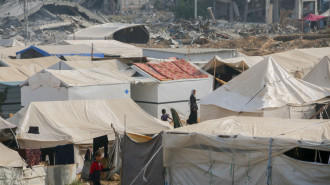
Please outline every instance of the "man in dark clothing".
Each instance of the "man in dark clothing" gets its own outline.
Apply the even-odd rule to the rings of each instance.
[[[189,100],[190,108],[190,112],[189,119],[187,121],[188,124],[193,124],[197,123],[197,112],[198,108],[196,99],[195,94],[196,94],[196,90],[194,88],[191,93],[190,99]]]
[[[110,171],[110,169],[108,168],[103,168],[103,166],[101,162],[101,155],[102,157],[100,150],[96,151],[94,155],[95,159],[91,165],[90,169],[89,178],[91,182],[91,185],[101,185],[100,180],[101,172],[106,171]]]

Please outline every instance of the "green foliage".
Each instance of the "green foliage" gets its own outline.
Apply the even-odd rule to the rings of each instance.
[[[194,18],[194,0],[178,0],[178,4],[172,8],[172,10],[177,18],[183,18],[185,19]],[[213,5],[213,1],[198,1],[197,4],[197,15],[205,17],[208,16],[207,9],[207,7],[209,7]]]

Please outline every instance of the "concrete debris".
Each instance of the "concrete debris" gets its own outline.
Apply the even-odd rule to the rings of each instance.
[[[106,19],[93,13],[93,12],[74,2],[62,1],[36,1],[28,2],[27,11],[24,15],[23,5],[22,1],[15,0],[11,1],[8,1],[0,6],[0,18],[1,20],[0,25],[2,29],[0,32],[3,38],[10,38],[19,35],[26,37],[24,41],[27,45],[36,44],[49,44],[58,43],[66,39],[67,35],[77,30],[91,26],[96,24],[105,23]],[[27,30],[25,30],[26,24],[24,20],[25,15],[27,16]]]

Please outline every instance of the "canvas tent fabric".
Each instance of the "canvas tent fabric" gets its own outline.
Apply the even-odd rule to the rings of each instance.
[[[183,127],[169,131],[165,131],[163,135],[164,165],[168,171],[166,179],[167,183],[174,184],[247,184],[265,184],[269,183],[274,184],[327,184],[330,178],[329,173],[329,165],[315,162],[310,162],[302,161],[288,157],[284,153],[297,147],[306,148],[316,150],[329,151],[330,137],[328,130],[330,125],[329,120],[291,120],[276,118],[234,117],[228,117],[223,119],[211,120],[194,125]]]
[[[89,27],[78,31],[71,35],[67,36],[67,40],[110,40],[112,39],[127,43],[148,43],[149,39],[149,32],[144,25],[140,24],[136,24],[114,23],[105,23],[107,24],[102,24]]]
[[[11,128],[15,128],[17,126],[5,120],[1,117],[0,118],[0,130]]]
[[[93,47],[97,50],[105,54],[105,56],[115,56],[120,55],[120,57],[142,57],[142,48],[141,48],[128,44],[114,40],[66,40],[62,43],[64,44],[68,44],[73,45],[83,44],[91,46],[93,43]]]
[[[326,56],[303,78],[303,80],[315,85],[322,87],[324,87],[330,89],[330,56]]]
[[[125,134],[122,141],[122,160],[121,183],[124,184],[137,184],[141,185],[146,184],[164,184],[164,175],[163,160],[162,139],[162,135],[160,134],[148,141],[144,142],[136,142],[129,137],[129,136]]]
[[[278,108],[287,105],[300,105],[312,103],[329,95],[330,92],[327,90],[304,81],[295,78],[271,57],[264,58],[265,59],[227,83],[203,98],[198,102],[202,105],[214,105],[231,111],[240,112],[261,112],[265,109]]]
[[[9,82],[20,81],[24,81],[29,77],[18,70],[16,69],[18,68],[10,67],[0,67],[0,81],[3,82]]]
[[[43,68],[46,68],[53,65],[58,62],[62,60],[57,57],[53,56],[48,56],[50,57],[33,58],[29,59],[0,59],[0,63],[5,66],[11,67],[15,67],[31,65],[37,65]]]
[[[114,134],[111,125],[119,132],[123,132],[126,124],[126,130],[130,132],[142,134],[155,134],[170,128],[169,124],[152,117],[145,112],[130,99],[118,99],[116,100],[86,100],[64,101],[38,102],[32,102],[17,113],[12,117],[7,120],[17,126],[17,138],[22,148],[43,148],[72,143],[76,144],[91,143],[91,139],[108,134],[109,141],[114,139]],[[30,127],[38,127],[39,134],[29,133]]]
[[[0,162],[0,167],[23,167],[27,166],[27,165],[23,159],[22,159],[18,153],[18,152],[15,151],[6,147],[6,146],[1,143],[0,144],[0,157],[1,155]],[[0,179],[1,181],[1,177]]]
[[[0,57],[1,59],[5,59],[16,58],[16,52],[20,51],[27,48],[26,46],[14,46],[16,47],[0,48]]]
[[[295,77],[300,79],[304,77],[311,69],[315,67],[315,66],[323,57],[322,55],[316,56],[310,53],[313,53],[307,50],[302,50],[294,49],[296,50],[292,50],[273,54],[269,55],[285,68],[290,71],[291,74]]]
[[[54,56],[58,57],[67,55],[92,56],[92,52],[94,57],[98,57],[103,58],[105,54],[101,52],[94,49],[92,50],[91,46],[85,45],[81,44],[83,45],[55,45],[35,46],[31,46],[23,50],[16,52],[16,58],[22,59],[27,58],[37,58],[37,57],[27,54],[28,52],[34,50],[32,51],[37,52],[39,57],[50,56]]]
[[[133,76],[136,71],[132,69],[127,65],[116,59],[112,59],[114,60],[108,60],[92,61],[94,62],[83,60],[84,61],[77,60],[61,61],[54,65],[49,67],[48,69],[59,70],[70,70],[89,69],[93,69],[105,74],[108,74],[112,76],[116,76],[118,78],[129,81],[133,84],[140,83],[148,84],[157,83],[157,81],[152,78],[148,77],[133,77]]]
[[[40,86],[49,86],[59,88],[61,84],[67,87],[78,86],[85,86],[100,85],[115,84],[128,83],[128,81],[122,80],[115,76],[111,76],[110,74],[105,74],[100,71],[92,69],[86,70],[82,69],[76,70],[56,70],[46,69],[38,73],[34,76],[28,79],[29,85],[33,88]],[[44,76],[47,78],[42,78]]]
[[[0,46],[5,47],[10,47],[21,46],[25,46],[25,44],[19,41],[14,38],[9,38],[11,39],[1,39],[0,42]]]
[[[216,56],[201,68],[206,71],[212,70],[213,72],[214,68],[214,67],[218,68],[222,66],[227,66],[239,72],[243,72],[253,66],[251,66],[247,63],[243,57],[234,58],[230,59],[223,59],[217,56]]]

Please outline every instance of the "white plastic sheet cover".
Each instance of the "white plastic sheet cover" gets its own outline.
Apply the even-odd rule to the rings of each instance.
[[[120,132],[124,131],[126,126],[126,130],[134,133],[145,134],[155,134],[170,128],[169,124],[154,118],[146,113],[130,99],[120,99],[118,100],[87,100],[65,101],[39,102],[32,102],[17,113],[12,117],[7,120],[18,126],[16,138],[18,139],[22,148],[37,148],[52,147],[72,143],[78,144],[91,143],[91,139],[97,137],[108,134],[110,139],[114,139],[114,135],[111,123],[115,129]],[[39,127],[39,134],[28,133],[30,127]]]
[[[296,49],[288,51],[268,55],[273,57],[276,61],[289,71],[293,76],[300,79],[304,77],[319,61],[324,56],[320,55],[316,56],[312,54],[314,52],[307,50],[303,50]]]
[[[44,166],[33,166],[31,170],[31,168],[12,168],[14,167],[7,168],[9,167],[1,168],[0,166],[0,185],[16,184],[23,185],[45,185],[49,184],[45,181],[46,175],[46,169],[44,169]]]
[[[318,150],[330,151],[330,134],[328,131],[330,127],[330,121],[326,120],[299,120],[272,118],[240,117],[229,117],[221,119],[212,120],[189,126],[178,128],[171,131],[166,131],[163,135],[164,159],[164,166],[167,168],[170,184],[266,184],[269,180],[274,184],[328,184],[330,177],[329,173],[330,171],[329,165],[325,164],[306,162],[297,160],[284,155],[285,152],[296,147],[308,148]],[[268,171],[269,167],[271,167],[271,171]]]
[[[22,159],[18,153],[18,152],[15,151],[6,147],[6,146],[1,143],[0,144],[0,167],[22,167],[27,166],[27,165],[23,159]],[[0,179],[1,181],[1,177]]]
[[[330,54],[329,56],[325,56],[312,70],[302,79],[304,80],[315,85],[322,87],[329,88],[330,90]]]
[[[5,120],[1,117],[0,118],[0,131],[3,129],[14,128],[17,126]]]
[[[201,99],[200,104],[203,105],[213,105],[233,111],[240,112],[261,112],[261,109],[281,107],[290,104],[300,105],[313,103],[318,100],[330,95],[330,91],[299,79],[294,78],[291,74],[280,65],[271,57],[264,58],[265,59],[219,88],[217,89],[207,96]]]
[[[102,69],[97,70],[93,69],[84,70],[86,69],[72,70],[54,70],[46,69],[29,78],[27,81],[31,89],[33,90],[41,86],[46,87],[50,87],[59,88],[62,83],[65,87],[82,86],[104,85],[117,84],[129,83],[129,81],[120,79],[119,77],[106,72],[102,72]]]

